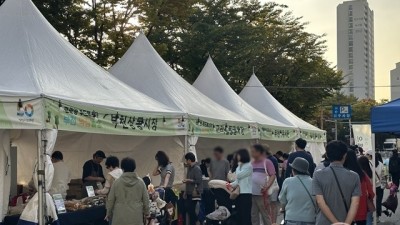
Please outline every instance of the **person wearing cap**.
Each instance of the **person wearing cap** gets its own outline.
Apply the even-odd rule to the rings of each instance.
[[[308,161],[298,156],[290,165],[292,169],[292,173],[293,177],[288,178],[283,182],[282,189],[279,195],[279,200],[283,206],[283,208],[285,211],[285,224],[290,225],[311,225],[315,224],[317,208],[315,200],[313,196],[311,195],[312,191],[312,179],[309,173],[309,165]]]
[[[99,150],[93,154],[93,159],[89,160],[84,164],[83,169],[83,173],[82,178],[84,189],[85,189],[86,189],[87,186],[93,186],[94,189],[98,189],[99,187],[98,183],[99,184],[104,183],[105,179],[103,172],[103,170],[101,164],[106,157],[105,153],[103,151]],[[85,190],[84,191],[83,193],[87,193],[86,192]]]

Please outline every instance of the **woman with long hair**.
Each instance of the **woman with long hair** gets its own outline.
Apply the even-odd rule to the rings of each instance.
[[[372,165],[372,164],[367,156],[361,156],[358,160],[359,164],[362,169],[367,175],[369,178],[372,187],[373,172]],[[367,210],[367,225],[372,225],[373,221],[373,211]],[[370,198],[372,193],[374,197],[374,191],[369,191],[368,194],[368,198],[372,200],[375,197]]]
[[[228,183],[228,187],[236,188],[239,187],[240,189],[240,193],[236,200],[236,205],[238,212],[238,224],[243,225],[251,225],[252,223],[251,219],[252,197],[252,176],[253,170],[252,166],[250,162],[250,155],[248,149],[241,149],[236,152],[235,159],[237,163],[233,168],[235,168],[236,179],[233,183]]]
[[[175,170],[167,155],[164,151],[158,151],[155,156],[155,160],[157,161],[157,165],[153,172],[153,176],[158,176],[159,174],[161,178],[160,187],[167,188],[172,188],[174,181],[175,174]]]
[[[358,174],[360,179],[362,196],[361,194],[358,210],[356,216],[354,220],[356,225],[366,225],[367,220],[368,208],[367,203],[368,199],[374,199],[374,194],[372,184],[370,179],[368,173],[372,175],[372,171],[369,165],[369,161],[367,157],[361,156],[360,158],[363,164],[363,167],[360,166],[359,160],[354,150],[349,150],[347,154],[346,160],[344,164],[344,167]],[[365,167],[366,171],[363,170],[365,161],[366,160],[369,168],[369,172]]]
[[[155,160],[157,161],[157,165],[153,172],[152,176],[158,176],[159,174],[161,179],[160,184],[160,188],[166,189],[165,190],[165,195],[164,200],[168,203],[176,204],[178,200],[172,189],[174,182],[175,174],[175,170],[167,154],[163,151],[158,151],[155,156]]]

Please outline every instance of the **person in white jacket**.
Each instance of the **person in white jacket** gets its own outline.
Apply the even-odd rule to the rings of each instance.
[[[117,157],[113,156],[108,156],[105,163],[106,167],[110,172],[107,174],[105,180],[106,178],[105,184],[103,189],[96,190],[96,194],[101,195],[107,195],[109,192],[114,181],[120,177],[123,173],[122,169],[119,168],[119,160]]]
[[[49,192],[51,195],[56,194],[61,194],[64,199],[65,199],[67,195],[67,191],[69,188],[68,183],[70,182],[71,178],[71,174],[69,169],[63,160],[63,154],[59,151],[54,151],[52,155],[52,161],[54,169],[54,174],[52,184],[50,189]]]

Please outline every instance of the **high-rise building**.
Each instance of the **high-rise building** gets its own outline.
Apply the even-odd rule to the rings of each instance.
[[[360,99],[375,98],[375,89],[374,46],[374,13],[369,7],[367,0],[354,0],[350,1],[345,1],[337,7],[337,68],[343,72],[343,79],[346,83],[342,91],[345,95],[352,95]]]
[[[396,63],[396,68],[392,70],[391,70],[390,74],[391,84],[390,82],[391,88],[391,100],[394,100],[400,98],[400,62],[398,63]]]

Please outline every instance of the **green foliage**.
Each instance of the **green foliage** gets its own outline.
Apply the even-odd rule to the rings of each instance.
[[[340,93],[336,93],[334,96],[324,99],[320,107],[319,112],[316,113],[314,117],[314,123],[321,127],[321,122],[323,123],[322,127],[327,130],[328,141],[334,139],[334,129],[335,127],[334,122],[332,119],[332,105],[352,105],[352,121],[358,123],[370,123],[370,111],[372,107],[385,103],[383,101],[379,103],[372,99],[366,99],[360,100],[353,96],[346,96]],[[345,121],[338,121],[338,139],[345,141],[348,141],[349,133],[349,125],[347,120]]]
[[[101,66],[108,67],[115,63],[131,44],[135,28],[132,22],[133,17],[137,14],[137,0],[95,0],[91,1],[85,0],[33,0],[34,3],[50,23],[76,47]]]
[[[322,37],[305,32],[305,24],[286,10],[285,6],[274,3],[262,4],[258,1],[201,0],[191,6],[187,4],[178,6],[181,13],[176,18],[172,16],[173,6],[160,4],[161,0],[157,0],[158,10],[168,13],[154,14],[155,7],[149,7],[153,10],[151,15],[140,21],[140,25],[146,28],[148,36],[164,59],[188,81],[193,82],[200,72],[208,56],[211,55],[220,71],[232,88],[238,92],[242,89],[250,76],[254,67],[257,75],[261,81],[272,93],[278,100],[294,113],[305,119],[311,119],[322,99],[331,95],[332,91],[337,90],[341,87],[341,76],[323,57],[326,47]],[[306,87],[320,87],[312,90]]]
[[[263,4],[256,0],[88,0],[33,0],[39,9],[56,29],[61,33],[75,46],[100,65],[107,68],[116,62],[125,52],[132,42],[135,32],[143,30],[163,58],[189,82],[194,82],[204,65],[208,56],[212,56],[221,73],[229,83],[238,93],[246,83],[252,72],[253,68],[261,81],[280,102],[297,115],[308,120],[312,119],[323,99],[331,96],[333,92],[340,89],[342,77],[323,57],[326,50],[324,37],[305,32],[306,24],[301,22],[301,18],[294,17],[288,10],[286,6],[271,2]]]

